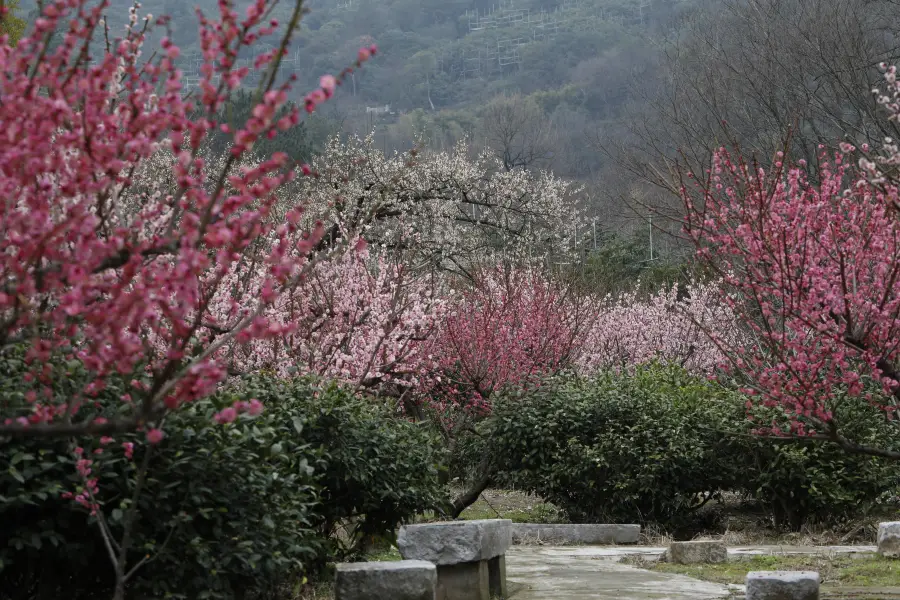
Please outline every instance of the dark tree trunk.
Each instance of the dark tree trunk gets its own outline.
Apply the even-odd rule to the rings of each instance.
[[[491,475],[484,475],[475,482],[462,494],[453,500],[451,513],[450,514],[451,518],[456,519],[468,507],[472,505],[491,484]]]

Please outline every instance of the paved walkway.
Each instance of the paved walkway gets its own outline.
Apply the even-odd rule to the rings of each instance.
[[[623,557],[639,555],[648,558],[658,558],[665,548],[630,546],[583,547],[514,546],[507,553],[507,570],[512,600],[575,600],[579,599],[606,600],[715,600],[729,598],[743,591],[743,586],[729,586],[701,581],[680,575],[654,572],[619,563]],[[735,559],[745,556],[768,554],[837,554],[861,556],[874,553],[874,546],[843,546],[823,547],[759,546],[730,548],[729,555]]]

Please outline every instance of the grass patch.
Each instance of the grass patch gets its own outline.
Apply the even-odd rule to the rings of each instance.
[[[313,583],[305,586],[297,593],[291,595],[289,600],[334,600],[334,582],[330,579]]]
[[[668,563],[661,563],[646,565],[650,570],[681,574],[708,581],[725,584],[743,584],[749,571],[801,571],[805,570],[818,571],[823,585],[829,585],[835,587],[900,587],[900,561],[875,556],[860,558],[820,555],[806,556],[758,556],[745,560],[736,560],[721,564],[691,565],[679,565]]]
[[[369,562],[394,561],[400,561],[402,558],[397,547],[393,546],[381,549],[374,550],[366,554],[365,560]]]
[[[539,498],[514,491],[498,490],[486,490],[474,504],[470,506],[460,515],[460,519],[468,520],[504,518],[517,523],[563,523],[568,522],[562,512],[552,504],[544,502]]]

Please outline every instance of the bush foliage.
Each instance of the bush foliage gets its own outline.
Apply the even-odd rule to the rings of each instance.
[[[652,522],[675,528],[688,523],[701,505],[724,492],[735,492],[764,503],[777,525],[797,529],[807,520],[834,521],[865,510],[899,487],[896,466],[877,458],[848,454],[833,446],[752,436],[744,405],[745,397],[718,384],[689,375],[678,366],[649,365],[630,374],[606,374],[587,380],[560,378],[525,396],[499,398],[494,416],[483,425],[488,448],[497,466],[496,482],[536,494],[564,509],[574,522]],[[836,416],[849,426],[884,443],[892,438],[887,425],[858,408]]]
[[[129,593],[136,598],[264,598],[296,585],[307,574],[334,558],[355,550],[364,536],[389,536],[400,523],[438,503],[437,452],[428,433],[338,386],[302,379],[287,381],[256,377],[229,387],[172,415],[167,437],[154,448],[139,505],[130,564],[137,564],[145,554],[150,558],[129,582]],[[11,598],[108,597],[113,581],[111,563],[94,517],[62,493],[77,490],[80,483],[74,464],[76,441],[54,443],[3,439],[0,457],[0,535],[6,542],[0,549],[0,585]],[[99,476],[98,501],[114,535],[119,535],[134,491],[136,473],[147,447],[137,435],[119,437],[94,458],[95,473]],[[215,423],[212,415],[237,399],[262,399],[267,409],[258,417],[243,416],[227,426]],[[21,357],[7,357],[1,364],[4,382],[18,381],[9,374],[22,366]],[[80,372],[61,368],[60,386],[73,385]],[[127,460],[119,444],[128,441],[135,443],[134,460]],[[98,441],[81,440],[86,455],[102,447]],[[337,536],[340,526],[347,525],[350,535]],[[15,398],[15,390],[4,390],[3,398]],[[106,397],[100,397],[97,410],[104,411]],[[121,393],[113,385],[103,395]]]

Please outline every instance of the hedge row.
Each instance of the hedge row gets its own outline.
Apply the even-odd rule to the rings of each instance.
[[[752,435],[743,396],[716,383],[693,377],[677,366],[650,365],[632,374],[609,374],[590,380],[560,378],[528,394],[499,398],[493,417],[481,424],[481,436],[469,446],[469,453],[490,453],[495,467],[494,483],[534,493],[564,509],[574,522],[641,522],[676,527],[690,521],[701,503],[724,492],[735,492],[766,505],[777,526],[797,530],[807,521],[831,522],[860,515],[900,490],[900,470],[894,461],[847,453],[835,445],[763,438]],[[900,449],[894,427],[874,408],[848,401],[836,413],[844,431],[859,442]],[[755,414],[756,423],[771,421],[778,413]]]

